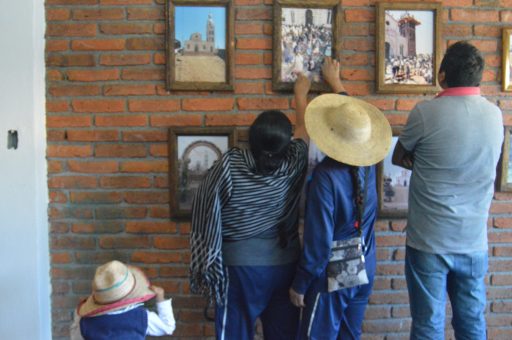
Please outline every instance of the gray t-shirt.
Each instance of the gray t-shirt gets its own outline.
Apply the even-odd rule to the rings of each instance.
[[[498,107],[479,95],[466,95],[464,96],[444,96],[420,103],[411,111],[407,123],[400,136],[399,140],[405,149],[414,153],[414,162],[410,186],[407,231],[407,245],[422,251],[439,254],[454,253],[468,253],[487,250],[487,226],[488,212],[493,194],[497,163],[499,159],[503,137],[502,113]]]

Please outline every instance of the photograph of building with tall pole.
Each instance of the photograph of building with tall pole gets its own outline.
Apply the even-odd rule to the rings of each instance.
[[[417,11],[387,10],[385,13],[385,84],[408,84],[427,85],[432,84],[433,80],[434,44],[434,11]]]
[[[176,81],[189,82],[226,82],[226,9],[223,7],[197,7],[177,6],[175,9],[175,77]]]
[[[410,181],[411,171],[394,165],[392,163],[392,152],[383,160],[382,175],[382,200],[381,205],[382,209],[389,211],[406,210],[408,206],[408,198]],[[393,150],[398,140],[398,136],[393,136],[392,141],[391,150]]]

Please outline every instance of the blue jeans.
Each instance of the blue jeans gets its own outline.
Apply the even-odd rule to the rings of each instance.
[[[486,303],[486,292],[484,279],[488,268],[488,257],[487,252],[479,252],[467,254],[452,254],[442,255],[423,252],[408,246],[406,249],[405,272],[409,294],[410,308],[412,319],[410,339],[428,339],[437,340],[444,339],[446,294],[447,292],[451,302],[453,315],[452,322],[456,339],[479,340],[486,340],[486,324],[484,314]]]

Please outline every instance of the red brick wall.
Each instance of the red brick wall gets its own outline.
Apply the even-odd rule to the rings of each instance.
[[[271,91],[272,35],[272,6],[270,0],[235,0],[235,89],[233,93],[207,92],[165,92],[164,21],[164,0],[46,0],[47,32],[47,90],[48,182],[50,193],[49,218],[50,222],[53,335],[55,339],[67,338],[73,308],[81,297],[88,294],[95,266],[114,258],[143,267],[153,281],[163,286],[173,298],[178,323],[176,336],[202,338],[213,334],[213,326],[202,319],[203,299],[189,295],[188,272],[188,242],[189,224],[169,219],[167,126],[247,126],[262,109],[277,108],[292,113],[292,95],[275,93]],[[367,0],[344,0],[343,4],[342,54],[342,75],[349,93],[372,102],[385,112],[392,125],[401,125],[416,102],[425,98],[420,95],[376,95],[375,90],[375,2]],[[482,88],[485,95],[503,109],[506,124],[511,124],[512,98],[500,90],[501,66],[501,30],[512,17],[512,1],[444,0],[444,46],[459,39],[469,39],[484,52],[487,65]],[[364,325],[364,339],[407,338],[410,322],[403,270],[405,220],[379,220],[377,227],[378,257],[378,276]],[[512,194],[498,192],[495,196],[489,221],[490,257],[487,320],[491,339],[511,339],[512,333]]]

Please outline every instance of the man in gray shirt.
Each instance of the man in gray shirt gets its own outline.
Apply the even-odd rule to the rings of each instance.
[[[477,48],[466,42],[457,42],[448,48],[440,66],[438,78],[443,91],[432,100],[419,103],[411,112],[393,153],[393,163],[412,170],[409,200],[405,270],[412,318],[411,339],[444,339],[446,292],[450,299],[453,312],[452,324],[457,339],[486,339],[486,327],[484,313],[486,304],[485,277],[488,265],[487,252],[487,218],[493,194],[496,166],[499,159],[503,137],[502,113],[499,108],[481,96],[479,87],[485,62]]]

